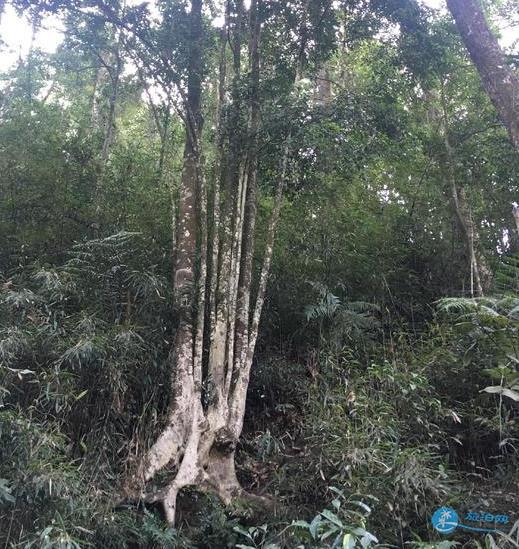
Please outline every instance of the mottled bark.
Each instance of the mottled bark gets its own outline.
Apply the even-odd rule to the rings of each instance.
[[[173,283],[178,322],[171,358],[171,397],[166,426],[143,460],[141,474],[143,480],[148,481],[161,469],[170,463],[176,471],[174,477],[163,494],[162,499],[167,520],[172,523],[175,515],[176,495],[181,488],[196,481],[198,470],[197,449],[201,434],[202,415],[199,346],[194,344],[198,334],[197,321],[193,314],[196,305],[200,303],[200,291],[196,293],[195,267],[197,248],[198,223],[197,218],[197,196],[204,192],[200,177],[201,173],[201,158],[199,138],[201,126],[200,107],[201,85],[201,51],[200,47],[202,32],[201,14],[202,0],[193,0],[191,12],[191,45],[187,100],[185,107],[187,116],[185,149],[179,199],[176,241],[176,263]]]
[[[240,162],[242,147],[240,125],[242,102],[240,95],[242,24],[244,7],[242,0],[238,0],[234,6],[233,18],[230,16],[231,2],[226,2],[226,22],[227,26],[226,39],[231,43],[232,62],[231,104],[228,108],[229,113],[224,127],[224,120],[220,117],[219,137],[220,171],[221,175],[220,186],[216,194],[220,202],[214,212],[213,226],[219,229],[213,244],[218,246],[218,257],[213,259],[214,274],[212,283],[214,317],[211,326],[211,336],[208,371],[208,385],[212,406],[209,411],[209,416],[214,424],[220,425],[227,409],[226,379],[228,372],[232,370],[232,358],[234,341],[232,300],[235,293],[235,261],[237,250],[235,235],[239,228],[241,201],[241,192],[244,182],[240,175]],[[225,91],[221,87],[219,91],[221,101],[219,109],[223,112]],[[227,150],[224,142],[228,138]]]
[[[272,255],[275,228],[279,215],[289,151],[288,143],[284,148],[282,170],[271,220],[268,227],[265,253],[254,310],[250,312],[256,212],[260,117],[259,87],[260,69],[260,0],[252,0],[249,15],[248,115],[246,139],[240,133],[241,106],[240,87],[241,67],[242,1],[234,3],[235,15],[231,22],[227,5],[226,29],[233,28],[233,71],[231,104],[223,106],[227,96],[225,58],[227,43],[227,30],[222,31],[218,97],[217,149],[211,212],[208,216],[206,187],[200,139],[201,41],[201,0],[193,0],[191,11],[191,44],[186,114],[186,142],[178,208],[174,289],[178,322],[171,357],[171,395],[165,426],[141,463],[140,476],[142,495],[147,501],[162,501],[168,522],[174,522],[177,495],[182,488],[189,485],[218,494],[227,503],[238,496],[247,497],[237,481],[234,459],[236,447],[242,428],[249,377]],[[164,488],[155,489],[144,486],[162,469],[168,479]],[[214,242],[207,242],[209,233]]]
[[[260,114],[259,95],[259,84],[260,62],[259,56],[260,28],[257,10],[257,0],[252,0],[250,14],[249,64],[250,68],[249,98],[248,147],[246,162],[247,170],[247,187],[245,191],[245,195],[241,261],[237,290],[236,333],[235,353],[233,369],[237,372],[245,366],[248,343],[249,317],[250,296],[252,279],[252,263],[254,251],[254,240],[257,206],[258,135]]]
[[[512,209],[512,211],[516,227],[516,230],[519,235],[519,207],[516,205],[514,205]]]
[[[455,20],[458,30],[474,64],[479,72],[483,86],[495,106],[498,113],[509,134],[511,140],[515,147],[519,149],[519,78],[507,64],[503,53],[496,38],[490,29],[478,0],[447,0],[447,4]]]
[[[246,396],[257,338],[262,310],[265,298],[267,284],[273,253],[275,235],[281,209],[283,191],[285,186],[288,161],[290,136],[285,146],[282,162],[281,172],[276,191],[274,206],[268,226],[266,243],[257,293],[249,329],[247,346],[241,366],[237,373],[235,385],[231,399],[229,419],[229,424],[234,432],[241,433],[245,412]]]
[[[225,159],[224,142],[224,129],[225,119],[224,112],[227,77],[227,46],[229,27],[230,1],[226,2],[224,25],[220,32],[219,69],[216,103],[215,123],[216,127],[216,157],[214,173],[212,204],[213,211],[212,220],[211,258],[209,280],[209,326],[211,346],[215,338],[217,309],[216,296],[218,278],[218,265],[220,246],[220,228],[221,194],[220,189],[224,176],[223,168]]]

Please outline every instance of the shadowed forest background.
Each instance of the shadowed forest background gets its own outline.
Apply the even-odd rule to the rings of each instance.
[[[63,40],[54,54],[40,50],[32,39],[29,53],[0,75],[0,544],[4,548],[190,548],[519,547],[519,405],[519,130],[518,41],[519,8],[515,0],[470,0],[464,5],[481,9],[493,35],[515,32],[515,40],[489,74],[474,51],[450,0],[448,9],[435,10],[412,0],[262,0],[125,2],[121,0],[14,0],[0,4],[29,18],[35,35],[51,14],[63,23]],[[510,516],[505,536],[457,532],[446,540],[432,530],[431,515],[440,506]],[[498,73],[517,100],[507,108]]]

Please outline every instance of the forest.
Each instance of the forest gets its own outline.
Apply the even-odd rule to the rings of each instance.
[[[430,548],[519,549],[519,2],[507,0],[0,0],[0,547],[49,549],[220,548]],[[28,47],[16,49],[9,37],[18,36]]]

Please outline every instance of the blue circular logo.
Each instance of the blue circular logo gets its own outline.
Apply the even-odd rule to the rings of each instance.
[[[455,530],[459,523],[459,519],[458,515],[455,510],[449,507],[441,507],[435,511],[432,517],[431,521],[434,528],[435,529],[442,534],[449,534]]]

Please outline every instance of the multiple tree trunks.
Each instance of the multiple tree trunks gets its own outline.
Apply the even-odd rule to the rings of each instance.
[[[186,137],[176,232],[174,291],[179,321],[171,354],[171,398],[166,423],[154,444],[143,458],[138,476],[141,487],[151,482],[159,471],[166,470],[168,478],[164,487],[148,493],[144,498],[163,502],[167,522],[174,523],[177,493],[188,485],[217,493],[225,503],[244,493],[236,477],[234,457],[236,445],[242,430],[248,384],[272,254],[276,223],[278,219],[289,150],[288,141],[284,150],[274,209],[268,226],[266,247],[255,302],[251,307],[252,267],[257,206],[258,132],[260,121],[259,87],[261,26],[258,5],[262,0],[252,0],[249,11],[247,126],[244,132],[239,131],[244,106],[239,87],[242,71],[241,55],[245,8],[241,0],[226,3],[226,19],[221,41],[217,119],[217,161],[210,213],[207,207],[207,195],[201,146],[202,22],[202,0],[191,0],[187,94],[184,98]],[[476,0],[448,0],[448,4],[471,56],[515,146],[519,148],[519,81],[509,68]],[[457,188],[452,161],[452,149],[445,126],[445,140],[452,201],[465,240],[470,261],[472,294],[483,295],[485,260],[477,253],[477,234],[463,189]],[[227,82],[226,50],[229,42],[232,46],[231,100],[227,115],[223,116]],[[302,74],[299,65],[296,78]]]
[[[499,115],[509,134],[511,140],[515,147],[519,150],[519,78],[507,64],[503,53],[496,38],[490,30],[478,0],[447,0],[448,6],[454,18],[463,41],[481,77],[483,86],[494,104]]]
[[[252,307],[252,265],[255,245],[256,197],[258,162],[258,132],[260,121],[259,85],[260,71],[260,43],[261,25],[258,14],[258,0],[252,0],[249,13],[247,125],[244,143],[237,141],[231,126],[227,140],[223,137],[224,123],[221,103],[218,112],[217,166],[209,215],[201,144],[202,0],[193,0],[190,14],[191,26],[187,95],[185,101],[186,137],[176,233],[176,260],[174,286],[178,323],[171,355],[171,397],[165,426],[141,462],[137,480],[144,499],[163,502],[167,522],[174,524],[177,494],[183,487],[190,486],[215,492],[227,503],[237,496],[246,496],[237,479],[234,460],[236,446],[242,430],[248,384],[272,254],[276,223],[278,219],[289,150],[287,145],[284,150],[280,177],[276,193],[276,203],[268,226],[266,248],[255,300]],[[243,106],[237,92],[241,70],[240,47],[234,50],[233,99],[229,107],[228,122],[230,126],[240,119]],[[226,20],[227,31],[234,34],[234,45],[239,45],[243,29],[243,3],[236,2],[232,29],[228,9]],[[219,81],[218,101],[225,101],[226,70],[225,63],[227,33],[223,32]],[[165,486],[150,491],[147,486],[161,470],[167,478]],[[213,237],[208,247],[208,233]]]

